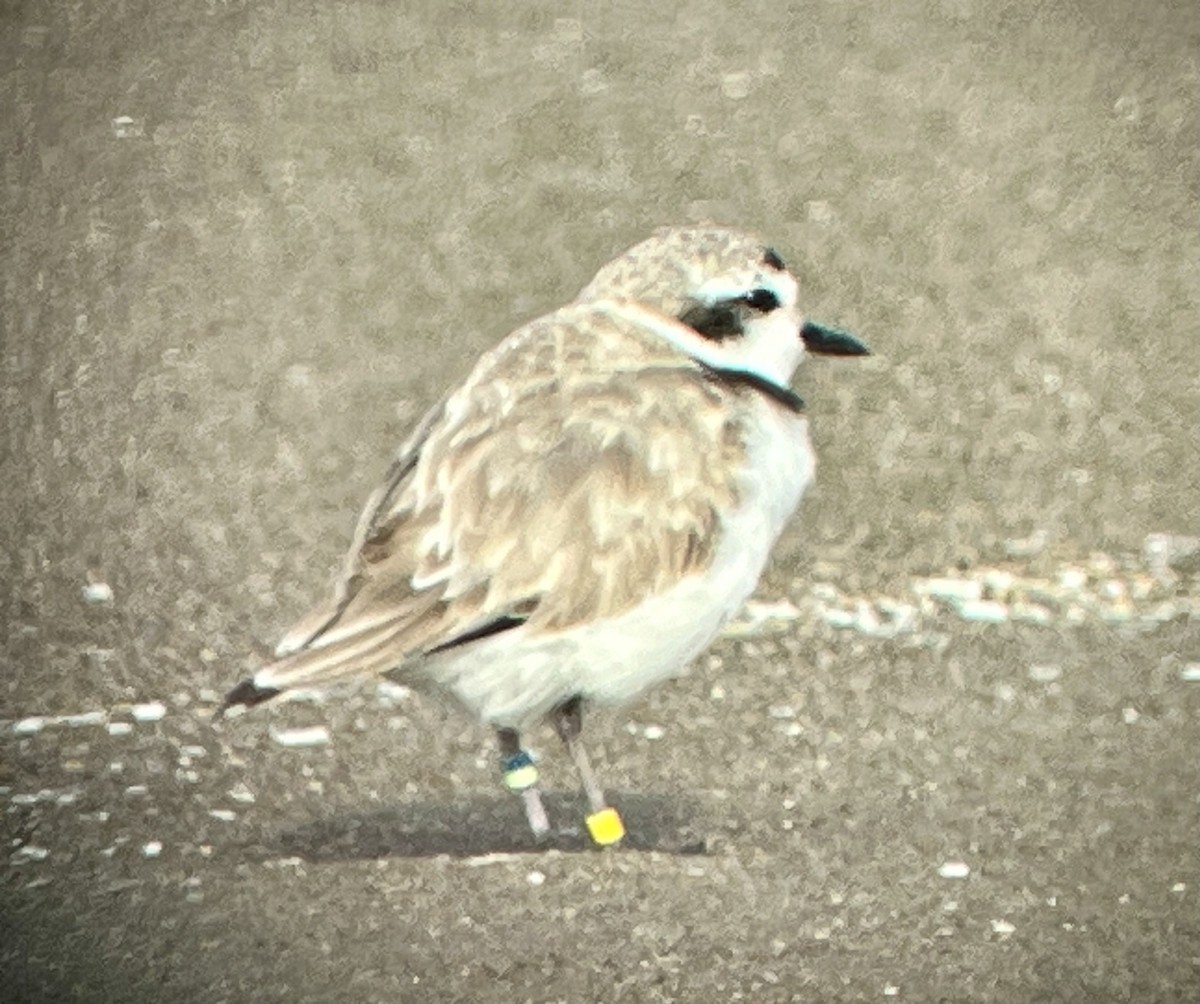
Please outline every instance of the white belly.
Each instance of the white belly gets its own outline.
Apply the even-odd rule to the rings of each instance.
[[[520,728],[577,694],[596,704],[620,704],[675,674],[712,642],[730,616],[736,613],[755,588],[771,550],[813,476],[814,464],[805,419],[764,403],[762,420],[750,436],[742,505],[724,520],[722,538],[708,571],[681,580],[678,585],[617,616],[552,634],[534,634],[518,627],[472,646],[469,650],[431,662],[425,669],[431,679],[452,692],[483,721],[498,726]]]

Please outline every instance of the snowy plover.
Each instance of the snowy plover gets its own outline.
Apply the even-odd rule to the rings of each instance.
[[[680,670],[705,648],[753,591],[773,546],[814,473],[803,403],[787,384],[806,352],[858,356],[869,350],[850,334],[805,320],[799,307],[797,283],[776,253],[752,235],[716,226],[664,229],[603,267],[574,302],[519,328],[479,360],[466,382],[427,412],[366,505],[333,596],[287,632],[272,661],[230,691],[222,708],[256,704],[291,688],[373,674],[448,691],[498,734],[504,779],[522,797],[530,826],[539,837],[549,829],[532,760],[522,747],[519,731],[548,716],[575,761],[591,807],[587,827],[598,844],[615,843],[625,832],[619,816],[607,803],[579,740],[582,706],[625,702]]]

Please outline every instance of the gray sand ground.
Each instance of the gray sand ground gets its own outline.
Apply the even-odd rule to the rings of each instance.
[[[1200,1001],[1199,590],[1185,541],[1165,556],[1143,553],[1148,534],[1196,535],[1200,526],[1198,54],[1200,26],[1191,3],[896,3],[615,5],[137,2],[5,4],[0,35],[3,273],[0,587],[0,999],[7,1001]],[[323,702],[282,704],[212,729],[210,703],[325,586],[362,501],[415,416],[506,331],[574,294],[598,265],[657,225],[706,218],[764,232],[799,273],[811,315],[859,331],[878,353],[868,362],[814,361],[796,383],[810,404],[821,473],[759,593],[780,614],[719,643],[688,677],[588,724],[592,753],[632,829],[626,848],[595,853],[568,832],[546,851],[530,848],[517,804],[499,788],[486,732],[442,704],[367,687]],[[558,823],[578,824],[573,777],[550,735],[538,735]],[[327,744],[290,748],[276,738],[297,726],[327,726]],[[955,601],[928,578],[950,574],[980,592]]]

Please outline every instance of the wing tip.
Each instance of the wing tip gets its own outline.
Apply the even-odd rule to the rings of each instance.
[[[213,713],[213,722],[218,721],[223,718],[227,711],[236,706],[252,707],[279,695],[282,691],[277,688],[257,685],[251,677],[241,681],[229,691],[220,707]]]

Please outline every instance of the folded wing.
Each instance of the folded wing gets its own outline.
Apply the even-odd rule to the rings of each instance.
[[[383,672],[415,658],[434,657],[503,631],[554,632],[620,613],[709,566],[720,536],[719,513],[736,505],[742,444],[735,390],[725,387],[656,336],[631,326],[627,307],[615,318],[600,304],[573,305],[521,328],[481,362],[464,387],[429,412],[366,505],[333,597],[290,630],[277,649],[278,658],[231,694],[229,703],[253,703],[288,687],[322,685],[342,678]]]

